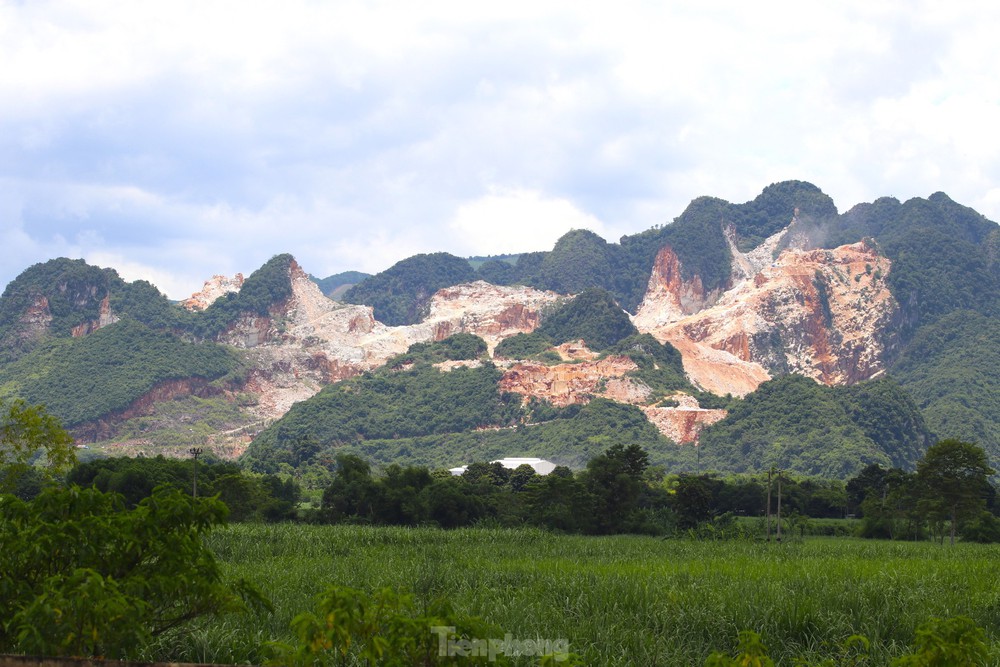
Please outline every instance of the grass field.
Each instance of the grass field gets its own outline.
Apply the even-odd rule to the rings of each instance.
[[[834,657],[848,636],[861,633],[871,640],[871,658],[859,664],[882,665],[911,644],[916,626],[933,616],[968,615],[996,641],[1000,634],[1000,547],[969,544],[896,543],[818,537],[778,544],[744,541],[715,542],[624,536],[601,538],[556,535],[532,529],[471,529],[455,530],[288,525],[233,525],[212,535],[211,542],[229,575],[250,579],[274,602],[274,614],[220,619],[189,638],[159,645],[156,656],[185,661],[259,662],[261,644],[272,639],[291,639],[287,624],[295,614],[313,607],[313,598],[331,582],[366,589],[388,586],[412,590],[419,600],[447,594],[460,611],[476,615],[518,638],[567,639],[571,650],[593,665],[702,665],[712,649],[734,650],[738,630],[751,629],[761,634],[777,664],[793,664],[794,657]]]

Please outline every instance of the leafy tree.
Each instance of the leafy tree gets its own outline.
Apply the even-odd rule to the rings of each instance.
[[[886,488],[888,470],[877,464],[870,464],[846,482],[846,489],[850,506],[853,511],[859,511],[862,504],[869,495],[882,495]]]
[[[511,472],[508,483],[512,490],[516,492],[520,492],[526,490],[527,486],[537,477],[534,468],[528,464],[521,464]]]
[[[950,540],[953,545],[958,522],[977,515],[985,506],[985,498],[989,484],[989,476],[996,472],[990,467],[983,449],[974,444],[951,439],[941,441],[929,448],[917,465],[917,477],[922,487],[921,506],[931,518],[940,520],[946,518],[950,521]]]
[[[48,414],[43,406],[28,406],[24,401],[16,400],[9,402],[0,401],[0,493],[11,493],[18,487],[19,483],[31,470],[34,463],[41,457],[46,475],[50,479],[66,472],[75,462],[75,452],[72,438],[61,426],[56,418]]]
[[[604,453],[590,460],[584,475],[584,482],[596,500],[595,532],[602,534],[618,533],[637,522],[637,514],[646,486],[643,480],[643,474],[648,466],[648,454],[638,445],[623,446],[619,444],[611,447]]]
[[[30,503],[0,495],[0,570],[5,574],[0,589],[0,608],[4,608],[4,623],[0,625],[0,651],[57,655],[134,657],[146,643],[165,633],[180,631],[193,620],[203,616],[248,609],[246,602],[267,605],[246,583],[227,584],[212,553],[202,538],[225,519],[226,507],[216,499],[192,499],[174,490],[162,489],[130,511],[126,509],[119,495],[75,487],[48,489]]]
[[[678,527],[684,529],[694,528],[699,524],[710,519],[713,514],[713,494],[709,480],[703,476],[680,475],[673,490],[673,507],[678,519]]]

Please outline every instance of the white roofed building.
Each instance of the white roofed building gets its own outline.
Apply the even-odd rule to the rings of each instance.
[[[550,474],[557,466],[553,462],[538,458],[506,458],[493,461],[489,463],[500,463],[505,468],[513,470],[524,464],[531,466],[535,473],[542,476]],[[449,469],[452,475],[457,476],[464,474],[468,466],[467,465]]]

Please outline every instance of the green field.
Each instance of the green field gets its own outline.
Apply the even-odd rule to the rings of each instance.
[[[793,664],[795,657],[835,657],[848,636],[861,633],[871,640],[871,656],[858,664],[881,665],[910,646],[917,626],[932,616],[968,615],[996,641],[1000,635],[1000,547],[969,544],[896,543],[815,537],[779,544],[745,541],[666,540],[632,536],[602,537],[560,536],[533,529],[416,529],[354,526],[232,525],[209,538],[228,574],[253,580],[274,603],[273,615],[222,618],[199,630],[197,636],[161,643],[154,656],[186,661],[253,662],[261,660],[260,645],[270,639],[292,640],[287,626],[294,615],[312,607],[313,598],[331,582],[369,590],[387,586],[410,589],[420,601],[447,594],[459,611],[476,615],[517,638],[565,639],[588,664],[701,665],[713,649],[734,650],[738,630],[757,630],[778,664]]]

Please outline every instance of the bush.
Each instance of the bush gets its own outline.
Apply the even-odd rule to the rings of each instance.
[[[31,503],[0,495],[0,569],[4,574],[0,590],[0,608],[4,609],[4,622],[0,627],[0,652],[23,652],[52,655],[131,657],[156,636],[179,630],[197,617],[247,609],[246,601],[268,606],[260,596],[242,580],[233,587],[224,583],[215,557],[202,540],[206,533],[225,520],[226,506],[214,499],[193,500],[174,490],[160,490],[131,510],[126,510],[121,496],[77,487],[47,489]]]

